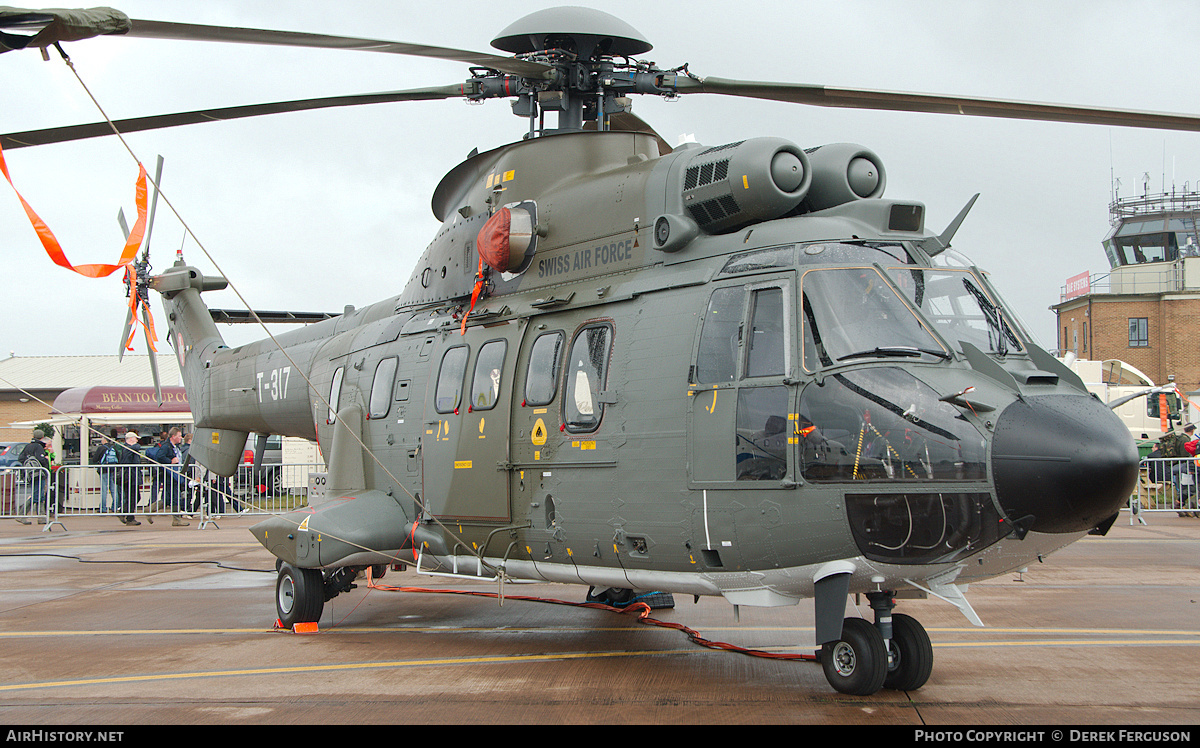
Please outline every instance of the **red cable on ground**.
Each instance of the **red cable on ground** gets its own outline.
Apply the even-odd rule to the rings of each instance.
[[[540,597],[504,595],[504,599],[509,599],[586,608],[600,609],[620,613],[638,612],[638,623],[683,631],[693,643],[708,648],[735,652],[750,656],[771,659],[817,661],[817,655],[776,653],[755,649],[750,649],[727,643],[714,641],[704,638],[696,631],[681,624],[663,621],[650,617],[652,610],[646,603],[639,602],[620,608],[601,603],[585,602],[574,602]],[[499,593],[446,589],[436,589],[412,587],[393,587],[379,584],[368,576],[367,588],[391,592],[433,593],[452,594],[496,598],[500,597]]]

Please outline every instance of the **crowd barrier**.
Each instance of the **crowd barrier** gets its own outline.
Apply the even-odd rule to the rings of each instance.
[[[0,518],[13,519],[28,524],[36,522],[40,525],[50,525],[54,514],[57,496],[51,471],[47,468],[37,467],[16,466],[0,472]]]
[[[1138,484],[1130,501],[1130,507],[1134,516],[1144,512],[1174,512],[1182,516],[1200,517],[1200,458],[1145,458],[1140,463]]]
[[[112,515],[115,521],[125,518],[153,523],[156,519],[174,524],[195,521],[202,527],[228,515],[268,515],[288,512],[308,505],[310,474],[324,474],[325,466],[319,463],[264,465],[256,471],[251,464],[241,465],[232,477],[221,477],[194,463],[181,470],[178,466],[145,463],[136,465],[64,466],[52,472],[44,468],[16,467],[0,472],[0,518],[47,525],[61,524],[73,517]]]

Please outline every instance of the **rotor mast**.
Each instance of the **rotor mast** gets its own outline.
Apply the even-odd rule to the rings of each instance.
[[[523,77],[480,68],[470,83],[474,93],[467,98],[477,101],[497,97],[517,97],[512,106],[514,114],[530,119],[530,126],[526,138],[581,130],[594,121],[596,130],[608,130],[608,117],[632,111],[628,93],[673,94],[671,90],[660,87],[663,74],[650,63],[635,61],[630,57],[650,51],[653,47],[640,33],[620,19],[603,12],[584,8],[551,8],[525,16],[501,31],[491,45],[521,59],[546,65],[548,70],[539,78]],[[557,113],[557,128],[546,128],[546,112]]]

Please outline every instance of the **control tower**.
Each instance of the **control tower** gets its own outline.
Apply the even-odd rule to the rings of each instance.
[[[1181,391],[1189,393],[1200,387],[1200,192],[1186,190],[1116,199],[1110,204],[1111,230],[1102,242],[1110,271],[1098,274],[1083,272],[1066,280],[1058,303],[1050,307],[1057,314],[1058,351],[1093,360],[1119,359],[1133,365],[1159,385],[1174,381]]]

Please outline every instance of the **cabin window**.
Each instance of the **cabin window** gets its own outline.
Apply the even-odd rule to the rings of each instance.
[[[577,432],[595,431],[603,415],[603,404],[599,402],[599,396],[605,384],[611,348],[612,331],[609,325],[594,325],[582,329],[576,336],[571,346],[566,375],[564,407],[565,413],[565,425],[568,431]]]
[[[492,340],[482,346],[478,355],[473,379],[471,397],[471,407],[475,410],[486,410],[494,407],[498,398],[507,344],[502,340]]]
[[[368,419],[376,419],[386,417],[390,409],[391,394],[398,362],[397,357],[390,357],[380,361],[376,368],[372,385],[368,415]]]
[[[718,289],[713,292],[703,320],[703,325],[697,358],[696,382],[702,384],[718,384],[732,382],[736,375],[736,367],[745,294],[742,286]]]
[[[525,398],[526,406],[546,406],[555,399],[557,387],[557,376],[564,338],[562,331],[541,334],[533,343],[526,375]]]
[[[448,349],[443,357],[439,371],[435,392],[435,410],[439,413],[453,413],[459,408],[462,393],[468,355],[468,348],[464,346],[458,346]]]
[[[338,367],[335,371],[333,377],[328,400],[329,406],[329,410],[327,418],[327,424],[332,424],[336,422],[342,382],[344,374],[344,367]]]
[[[783,293],[778,287],[754,292],[751,331],[748,342],[747,364],[746,377],[779,376],[785,374],[785,331]]]

